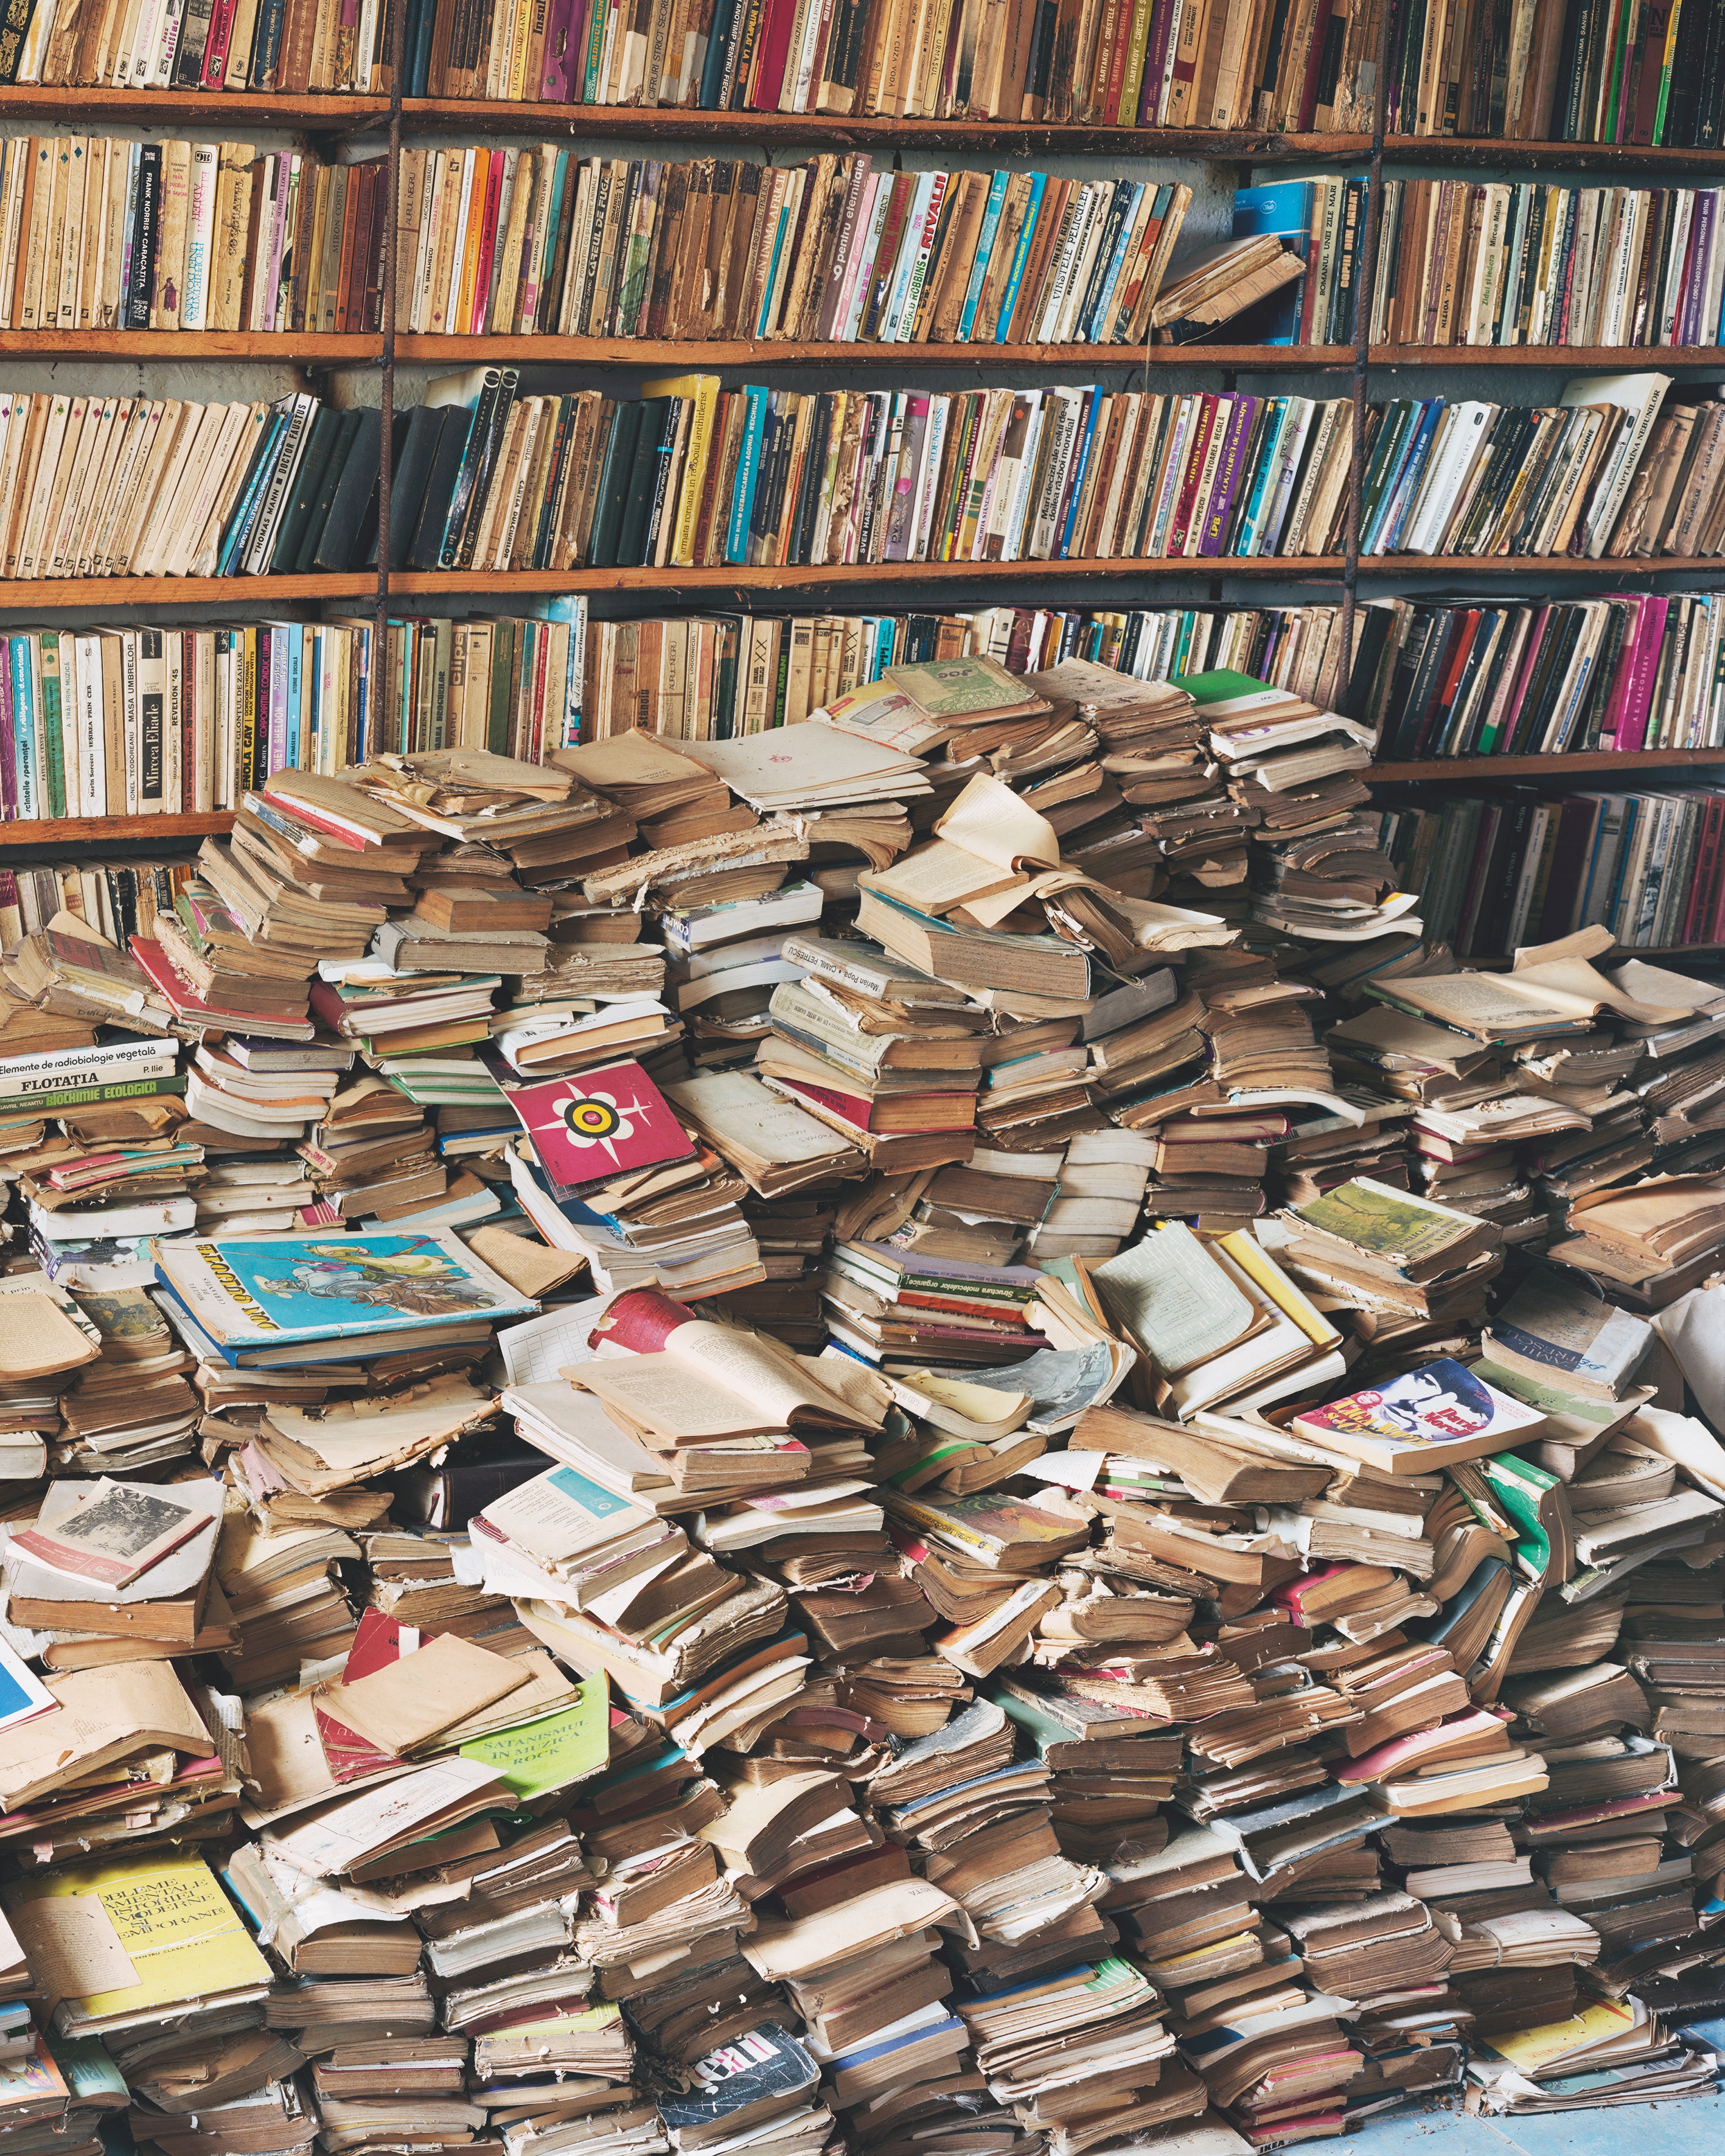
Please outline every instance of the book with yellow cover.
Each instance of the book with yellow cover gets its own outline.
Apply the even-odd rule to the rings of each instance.
[[[56,1999],[52,2026],[64,2035],[93,2035],[158,2020],[170,2010],[241,2004],[264,1997],[271,1981],[269,1966],[206,1863],[198,1856],[153,1854],[115,1862],[72,1866],[15,1884],[6,1892],[7,1910],[39,1983]]]

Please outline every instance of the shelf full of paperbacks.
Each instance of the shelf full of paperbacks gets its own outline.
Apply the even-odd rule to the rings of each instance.
[[[80,874],[0,963],[0,1152],[8,1179],[7,1636],[0,1980],[21,2065],[0,2102],[33,2140],[88,2148],[112,2116],[176,2156],[421,2141],[523,2155],[603,2139],[624,2156],[930,2148],[1243,2156],[1448,2093],[1494,2115],[1703,2095],[1718,2055],[1681,2030],[1725,2006],[1718,1656],[1725,1451],[1707,1422],[1724,1261],[1718,987],[1585,938],[1490,973],[1429,939],[1365,809],[1349,721],[1231,670],[1142,682],[1075,658],[1025,676],[980,655],[895,667],[846,713],[721,743],[624,732],[526,764],[431,750],[334,777],[267,769],[234,824],[134,924]],[[1189,775],[1118,850],[1083,792],[1101,766],[1122,791]]]
[[[803,0],[719,0],[709,9],[676,0],[575,0],[536,13],[525,0],[408,0],[406,94],[408,97],[981,120],[1102,126],[1370,134],[1380,8],[1365,0],[1271,10],[1246,0],[1173,0],[1119,9],[1096,0],[956,0],[948,8],[915,8],[909,0],[848,0],[826,9]],[[1720,143],[1725,36],[1707,0],[1681,0],[1626,18],[1609,0],[1461,0],[1399,12],[1394,23],[1384,116],[1390,134],[1710,148]],[[366,7],[344,37],[335,0],[217,0],[208,11],[168,0],[142,25],[122,0],[43,0],[0,41],[0,80],[27,84],[277,91],[387,91],[387,8]]]
[[[1406,888],[1419,890],[1427,934],[1452,943],[1459,957],[1480,957],[1555,941],[1589,925],[1602,924],[1623,948],[1681,949],[1725,944],[1725,788],[1691,785],[1613,785],[1609,777],[1584,792],[1572,786],[1554,798],[1549,786],[1502,784],[1488,791],[1432,803],[1409,799],[1382,810],[1381,841]]]
[[[1163,395],[1082,384],[1037,389],[788,391],[690,374],[645,382],[643,397],[521,395],[516,369],[477,368],[433,382],[422,404],[395,416],[389,559],[397,568],[489,572],[577,568],[1323,557],[1339,548],[1347,519],[1352,424],[1348,400],[1209,392]],[[309,394],[227,404],[64,392],[0,393],[0,519],[8,580],[350,572],[376,562],[380,415],[375,408],[338,409]],[[1725,411],[1712,391],[1669,393],[1671,424],[1652,447],[1669,377],[1578,377],[1553,408],[1404,399],[1370,409],[1362,501],[1362,547],[1370,556],[1697,559],[1725,552],[1725,468],[1713,454]]]
[[[889,666],[979,654],[1024,672],[1082,657],[1147,681],[1219,666],[1247,672],[1323,704],[1343,674],[1344,708],[1358,714],[1386,760],[1553,754],[1558,735],[1571,752],[1636,757],[1725,747],[1725,595],[1702,593],[1469,605],[1404,598],[1370,601],[1357,609],[1352,668],[1342,669],[1340,607],[1189,608],[1123,612],[1003,606],[973,612],[768,616],[728,613],[593,621],[583,598],[545,602],[537,614],[494,617],[408,616],[392,621],[389,653],[375,686],[370,620],[234,623],[205,628],[19,629],[0,634],[0,706],[12,720],[0,779],[5,822],[230,811],[270,768],[334,773],[373,753],[449,747],[542,761],[558,747],[642,727],[673,739],[724,741],[798,722],[878,680]],[[1184,759],[1134,778],[1138,799],[1179,798],[1194,781]],[[985,745],[1000,769],[1017,770],[1022,747],[1010,726]],[[1089,775],[1084,793],[1113,806],[1117,783],[1104,771]]]
[[[540,149],[403,150],[397,237],[398,334],[616,336],[642,340],[1121,344],[1137,346],[1185,312],[1178,282],[1158,302],[1192,191],[1185,184],[979,171],[899,174],[864,157],[819,157],[803,165],[586,158],[551,142]],[[0,329],[368,333],[380,329],[384,161],[331,164],[306,151],[254,152],[252,144],[69,135],[13,137],[0,145]],[[1273,241],[1260,250],[1298,266]]]
[[[1134,346],[1212,339],[1226,322],[1236,343],[1332,346],[1353,341],[1367,181],[1328,175],[1237,190],[1231,239],[1173,259],[1192,191],[1179,182],[973,169],[903,172],[865,154],[817,155],[803,164],[588,157],[551,142],[536,148],[403,149],[397,236],[398,335],[614,337],[653,341]],[[28,331],[370,334],[380,330],[384,162],[326,163],[308,151],[255,154],[251,143],[72,135],[13,136],[0,143],[0,328]],[[1373,346],[1717,347],[1725,295],[1725,229],[1721,190],[1390,180],[1368,328]]]

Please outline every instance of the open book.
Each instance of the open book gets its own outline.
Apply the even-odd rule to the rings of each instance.
[[[595,1394],[614,1413],[667,1445],[676,1446],[819,1427],[871,1431],[878,1425],[810,1374],[793,1356],[763,1337],[687,1315],[683,1306],[652,1290],[637,1290],[614,1301],[597,1329],[603,1343],[600,1355],[569,1370],[570,1381]],[[614,1356],[603,1352],[605,1346],[627,1352]]]

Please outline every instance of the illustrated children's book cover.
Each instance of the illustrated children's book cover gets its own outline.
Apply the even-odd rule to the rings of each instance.
[[[213,1339],[228,1345],[285,1345],[380,1332],[409,1332],[466,1320],[490,1321],[529,1315],[539,1307],[472,1255],[451,1229],[413,1234],[372,1231],[260,1238],[188,1238],[154,1245],[157,1276]]]

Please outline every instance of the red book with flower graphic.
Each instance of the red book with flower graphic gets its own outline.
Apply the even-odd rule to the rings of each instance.
[[[660,1092],[636,1062],[626,1062],[506,1089],[513,1111],[531,1139],[542,1169],[558,1191],[565,1194],[611,1179],[619,1174],[693,1157],[696,1147]]]

